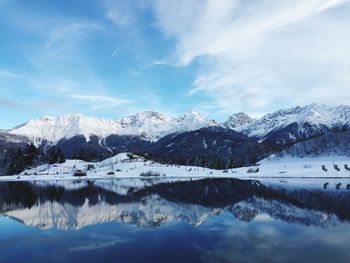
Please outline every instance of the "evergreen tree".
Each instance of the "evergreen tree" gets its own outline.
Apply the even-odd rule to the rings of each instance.
[[[25,167],[29,167],[35,165],[39,157],[39,151],[35,146],[35,145],[31,143],[32,144],[27,145],[25,149],[24,148],[23,160],[24,158],[24,163]]]
[[[65,161],[65,157],[63,152],[59,147],[57,150],[57,163],[64,163]]]
[[[63,152],[60,148],[54,147],[53,147],[49,150],[48,155],[48,162],[49,164],[60,163],[64,163],[65,161],[65,157]]]
[[[10,164],[8,169],[8,173],[11,175],[18,174],[24,170],[25,169],[25,165],[24,156],[23,152],[21,148],[18,148],[15,152],[11,159]]]

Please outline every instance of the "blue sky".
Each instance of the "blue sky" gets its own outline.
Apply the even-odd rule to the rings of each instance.
[[[255,117],[280,108],[303,105],[313,102],[329,104],[350,104],[350,51],[350,3],[346,0],[286,0],[282,1],[256,0],[190,0],[166,1],[162,0],[98,1],[78,1],[22,1],[0,0],[0,128],[6,129],[40,116],[79,113],[94,117],[115,118],[145,110],[154,110],[173,115],[182,114],[189,110],[195,110],[210,118],[225,120],[231,113],[243,111]]]

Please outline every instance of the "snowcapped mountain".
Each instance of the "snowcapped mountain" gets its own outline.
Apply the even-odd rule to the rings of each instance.
[[[9,131],[12,134],[17,134],[27,136],[37,145],[43,142],[56,143],[63,138],[68,139],[78,135],[82,135],[88,139],[91,133],[100,136],[105,136],[112,133],[115,133],[122,128],[119,123],[115,121],[87,117],[79,114],[76,115],[65,115],[56,117],[44,116],[36,120],[32,120]]]
[[[227,121],[223,124],[225,127],[233,129],[238,131],[244,129],[244,127],[245,127],[253,123],[255,120],[246,114],[242,112],[237,113],[233,114],[232,114]]]
[[[178,117],[170,117],[165,115],[158,112],[150,111],[145,111],[137,114],[122,118],[116,121],[122,126],[122,130],[121,130],[116,134],[121,135],[134,135],[143,137],[152,141],[155,141],[167,135],[174,133],[179,133],[189,131],[197,130],[204,127],[216,126],[220,125],[214,121],[209,120],[204,118],[198,113],[191,111],[188,112],[182,116]]]
[[[336,134],[342,131],[350,130],[350,106],[332,106],[316,104],[311,104],[306,106],[280,110],[266,115],[256,121],[243,112],[234,114],[224,123],[220,123],[204,118],[200,114],[191,111],[179,117],[168,116],[158,112],[146,111],[115,120],[92,118],[81,115],[67,115],[55,117],[46,116],[33,120],[6,132],[0,132],[0,150],[11,147],[17,147],[14,142],[25,144],[31,141],[37,146],[47,149],[53,146],[59,147],[68,159],[80,151],[87,152],[90,157],[84,160],[99,160],[120,152],[134,152],[150,154],[159,161],[188,163],[198,161],[198,157],[206,157],[202,159],[218,158],[225,163],[234,160],[242,166],[247,161],[258,160],[287,149],[292,145],[322,136],[329,135],[333,138],[333,152],[349,153],[338,146],[340,141],[346,140],[347,136],[343,136],[338,140]],[[320,144],[321,139],[299,146],[298,153],[303,146],[308,155],[311,150],[321,156],[326,149]],[[6,147],[1,147],[1,142],[6,142]]]
[[[75,115],[65,115],[56,117],[44,116],[38,119],[30,121],[9,131],[8,133],[26,136],[30,138],[36,145],[46,142],[50,144],[55,144],[62,139],[69,139],[82,134],[89,142],[91,134],[103,138],[113,134],[120,135],[139,136],[147,140],[154,141],[169,134],[174,133],[195,130],[206,127],[219,125],[216,122],[205,119],[200,114],[193,112],[189,112],[180,117],[170,117],[157,112],[149,111],[134,114],[130,116],[115,120],[110,120],[87,117],[79,114]]]
[[[279,110],[273,113],[268,114],[259,119],[255,120],[242,112],[231,115],[227,121],[221,124],[203,117],[198,113],[191,111],[179,117],[170,117],[158,112],[150,111],[142,112],[122,118],[114,120],[92,118],[81,115],[67,115],[55,117],[45,116],[35,120],[31,120],[24,124],[7,131],[11,134],[27,136],[38,146],[45,141],[50,144],[55,144],[62,139],[69,139],[82,134],[89,142],[91,134],[103,139],[110,135],[127,136],[137,136],[145,140],[154,142],[170,134],[192,131],[207,127],[224,127],[243,133],[248,136],[263,141],[267,139],[275,140],[277,143],[296,142],[300,140],[328,133],[335,130],[342,130],[350,128],[350,106],[332,106],[316,104],[311,104],[306,106]]]
[[[339,106],[333,106],[317,104],[311,104],[306,106],[279,110],[273,113],[268,114],[246,126],[244,125],[236,128],[236,130],[241,131],[250,137],[256,138],[262,141],[267,140],[273,141],[277,143],[289,143],[328,133],[334,131],[338,131],[350,128],[350,106],[341,105]]]

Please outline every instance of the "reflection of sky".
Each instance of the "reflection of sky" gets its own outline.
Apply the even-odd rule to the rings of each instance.
[[[202,258],[204,262],[320,262],[349,262],[350,256],[349,246],[350,242],[350,224],[345,224],[332,228],[323,229],[318,227],[290,224],[277,220],[253,220],[250,224],[233,219],[230,221],[218,223],[216,221],[208,222],[212,229],[215,227],[217,233],[221,228],[220,235],[216,236],[216,245],[209,249],[198,245],[197,249],[202,252]]]
[[[89,226],[79,230],[67,231],[52,230],[48,231],[40,231],[8,218],[0,217],[0,262],[30,262],[151,262],[312,262],[349,262],[350,254],[349,248],[350,240],[350,225],[346,224],[326,229],[318,227],[290,224],[267,217],[261,216],[248,223],[236,220],[230,213],[226,212],[213,217],[197,228],[181,222],[176,222],[157,228],[141,228],[127,224],[109,223]]]

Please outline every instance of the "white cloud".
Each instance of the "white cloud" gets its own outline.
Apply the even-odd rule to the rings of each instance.
[[[200,66],[189,95],[195,95],[199,92],[213,97],[213,104],[228,112],[243,110],[255,112],[292,105],[309,103],[313,101],[332,104],[341,103],[350,104],[349,74],[350,56],[348,49],[350,45],[350,17],[346,15],[350,9],[348,0],[327,1],[323,0],[298,0],[274,1],[264,0],[254,1],[208,0],[204,1],[198,0],[166,1],[154,0],[153,7],[159,27],[166,36],[176,40],[176,49],[167,60],[170,64],[177,66],[186,66],[197,60]]]

